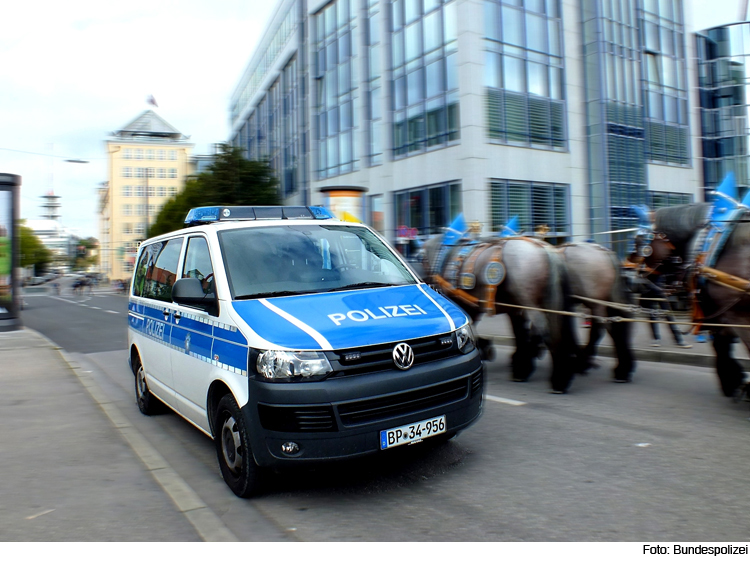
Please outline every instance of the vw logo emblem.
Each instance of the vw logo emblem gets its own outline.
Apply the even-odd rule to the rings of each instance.
[[[399,343],[394,348],[392,353],[393,361],[398,368],[402,370],[407,370],[412,367],[414,360],[414,354],[412,349],[407,343]]]

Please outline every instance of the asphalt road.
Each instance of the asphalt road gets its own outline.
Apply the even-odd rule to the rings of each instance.
[[[742,489],[747,468],[745,449],[750,428],[748,403],[737,404],[721,396],[712,369],[640,362],[633,384],[616,384],[610,381],[611,360],[601,359],[602,368],[576,380],[569,395],[551,395],[546,380],[550,358],[543,359],[530,383],[509,382],[509,348],[499,346],[497,360],[488,364],[484,414],[477,424],[441,447],[424,443],[394,450],[370,459],[281,472],[274,477],[264,494],[250,500],[237,499],[220,479],[212,441],[172,413],[147,418],[138,412],[132,393],[133,379],[126,366],[126,297],[114,294],[53,298],[27,291],[23,325],[37,330],[64,348],[105,392],[111,401],[241,541],[528,541],[745,542],[750,539],[750,517]]]

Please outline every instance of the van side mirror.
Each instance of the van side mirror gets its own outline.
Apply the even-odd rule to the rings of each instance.
[[[218,301],[214,292],[204,293],[202,285],[200,280],[196,278],[183,278],[176,281],[172,288],[172,300],[176,303],[200,309],[205,311],[214,316],[218,316]]]

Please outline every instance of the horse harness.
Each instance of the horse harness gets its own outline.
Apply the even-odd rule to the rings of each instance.
[[[693,306],[693,321],[702,322],[714,319],[728,311],[740,301],[745,294],[750,294],[750,280],[741,278],[712,267],[722,252],[733,230],[746,210],[738,208],[728,219],[719,226],[708,227],[701,230],[689,253],[690,261],[683,265],[683,271],[686,275],[684,282],[687,292],[691,295]],[[737,297],[728,304],[709,316],[703,315],[697,294],[706,282],[710,282],[738,292]],[[644,257],[640,257],[636,262],[642,269]],[[700,325],[695,325],[698,330]]]
[[[504,247],[508,241],[521,240],[530,242],[540,247],[550,246],[543,242],[524,236],[503,238],[496,241],[478,243],[474,242],[447,247],[460,247],[457,255],[446,264],[445,278],[440,275],[442,267],[436,266],[433,271],[432,280],[437,285],[447,294],[483,311],[491,316],[496,313],[495,296],[498,286],[505,280],[505,268],[502,260]],[[481,254],[492,247],[492,256],[484,268],[478,279],[475,270],[477,260]],[[467,292],[476,289],[479,283],[483,286],[478,297]],[[445,255],[441,252],[439,258],[445,259]]]

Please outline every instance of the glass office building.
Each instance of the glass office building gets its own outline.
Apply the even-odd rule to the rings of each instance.
[[[706,191],[714,190],[729,172],[733,172],[741,197],[745,194],[750,184],[748,177],[748,161],[750,152],[748,148],[748,107],[750,100],[746,85],[750,80],[750,68],[747,64],[750,60],[750,23],[741,23],[712,29],[697,33],[698,73],[702,132],[703,184]]]
[[[698,103],[695,97],[695,42],[691,41],[682,0],[280,0],[265,34],[236,88],[231,105],[232,142],[253,159],[269,160],[279,174],[281,196],[289,204],[329,204],[338,214],[366,221],[407,252],[410,240],[439,232],[461,211],[468,220],[480,222],[483,234],[495,231],[517,215],[525,232],[543,228],[554,242],[593,238],[621,249],[611,232],[633,225],[629,205],[661,206],[694,201],[699,189]]]

